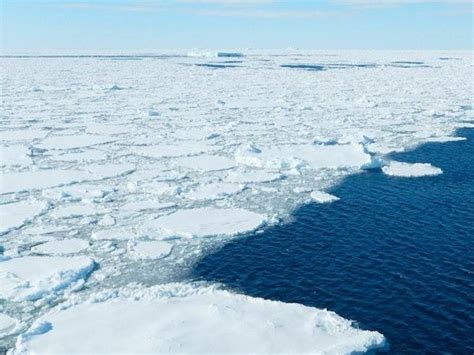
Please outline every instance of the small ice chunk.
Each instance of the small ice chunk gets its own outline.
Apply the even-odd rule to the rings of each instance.
[[[42,254],[57,255],[61,255],[77,253],[89,247],[89,243],[83,239],[75,238],[68,239],[51,241],[38,245],[34,246],[31,250],[32,252]]]
[[[402,162],[392,161],[389,165],[382,168],[383,172],[388,175],[392,176],[403,177],[415,177],[430,176],[434,176],[442,174],[442,169],[435,167],[428,163],[417,163],[411,164]]]
[[[255,230],[263,224],[264,218],[259,214],[239,208],[223,208],[203,207],[205,208],[185,209],[179,210],[169,215],[165,216],[146,222],[141,226],[141,231],[162,232],[170,236],[176,235],[188,238],[213,236],[218,235],[234,235],[249,232]]]
[[[10,231],[21,227],[30,220],[36,216],[42,213],[47,207],[47,203],[38,201],[23,201],[19,202],[16,202],[5,204],[0,205],[0,235],[4,234]]]
[[[172,244],[162,241],[140,241],[135,243],[130,243],[129,248],[130,256],[134,259],[159,259],[164,258],[170,255],[172,248]]]
[[[0,298],[7,299],[11,301],[35,300],[63,290],[79,280],[84,279],[91,273],[95,266],[94,262],[91,258],[82,256],[74,257],[42,256],[25,256],[0,262],[0,294]]]
[[[187,168],[194,169],[206,172],[214,171],[227,170],[232,168],[236,166],[236,162],[226,157],[211,155],[200,155],[198,156],[186,157],[175,160],[176,164]]]
[[[0,313],[0,338],[1,338],[13,333],[19,324],[18,320],[7,315],[2,313]]]
[[[323,204],[324,203],[329,203],[334,202],[339,200],[339,198],[335,196],[325,192],[316,190],[316,191],[311,192],[310,196],[315,202]]]

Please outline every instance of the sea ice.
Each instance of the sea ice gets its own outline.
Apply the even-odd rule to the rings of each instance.
[[[204,185],[202,185],[187,193],[183,194],[183,196],[189,199],[194,200],[212,200],[221,199],[231,195],[234,195],[240,192],[244,189],[245,185],[241,185],[237,184],[221,182],[217,182]]]
[[[0,262],[0,282],[2,286],[0,289],[0,298],[17,301],[28,300],[35,300],[53,293],[60,292],[80,280],[84,280],[94,268],[95,264],[91,258],[82,256],[75,257],[39,256],[25,256],[11,259]]]
[[[91,238],[95,240],[128,240],[136,238],[136,234],[131,227],[115,227],[111,228],[99,230],[92,233]]]
[[[42,149],[59,149],[64,150],[76,148],[80,148],[92,146],[107,143],[114,141],[115,140],[107,136],[89,135],[84,134],[82,135],[77,135],[71,136],[67,135],[59,136],[50,136],[41,141],[40,143],[35,146]]]
[[[412,177],[433,176],[442,174],[442,169],[435,167],[428,163],[416,163],[412,164],[408,163],[392,161],[389,165],[382,168],[383,172],[388,175],[392,176],[405,177]]]
[[[46,210],[48,206],[45,202],[37,201],[31,201],[27,201],[15,202],[0,205],[0,235],[4,234],[14,229],[19,228],[39,214]]]
[[[119,296],[102,301],[89,301],[66,309],[56,308],[38,319],[26,333],[18,338],[15,354],[35,353],[198,353],[301,353],[336,354],[363,352],[383,346],[386,340],[379,332],[355,329],[350,322],[331,312],[301,305],[260,299],[209,288],[198,289],[193,292],[169,291],[157,296],[149,295],[130,297]]]
[[[236,162],[226,157],[211,155],[197,155],[199,156],[186,157],[175,160],[175,163],[179,165],[187,168],[194,169],[206,172],[212,171],[227,170],[232,168],[236,166]]]
[[[91,203],[82,203],[78,204],[75,204],[60,206],[54,209],[51,215],[55,218],[69,218],[87,216],[102,214],[107,212],[107,209],[100,208],[96,205]]]
[[[323,204],[324,203],[329,203],[334,202],[339,200],[339,198],[335,196],[325,192],[321,191],[312,191],[310,195],[310,196],[315,202]]]
[[[270,182],[278,180],[284,177],[282,174],[278,173],[269,172],[261,170],[256,170],[258,171],[240,172],[236,171],[232,171],[225,177],[225,181],[236,183],[257,183]]]
[[[89,172],[76,170],[48,169],[46,170],[40,170],[20,172],[10,172],[1,174],[0,179],[0,193],[4,194],[9,193],[31,190],[41,189],[63,185],[90,180],[94,180],[94,178]]]
[[[176,204],[172,202],[162,202],[150,200],[146,200],[142,201],[128,202],[120,207],[120,210],[135,212],[138,212],[148,210],[157,210],[169,208],[177,206],[176,205]]]
[[[14,145],[10,146],[0,146],[0,166],[27,166],[32,164],[31,158],[29,157],[30,151],[27,146],[19,145]]]
[[[280,169],[291,169],[299,166],[304,162],[314,169],[331,168],[335,169],[339,168],[356,167],[358,168],[370,162],[370,155],[364,152],[363,146],[359,144],[329,145],[297,144],[299,145],[284,145],[265,148],[260,151],[248,149],[239,149],[236,153],[236,160],[240,163],[261,168]]]
[[[169,145],[164,144],[160,145],[154,145],[142,146],[133,148],[133,151],[135,154],[153,158],[172,157],[176,157],[192,155],[204,153],[212,150],[212,148],[206,144],[190,143],[183,144]]]
[[[221,208],[203,207],[205,208],[181,209],[169,215],[158,218],[144,223],[140,227],[142,231],[162,232],[171,236],[176,235],[188,238],[197,237],[203,237],[219,235],[234,235],[249,232],[255,230],[263,224],[264,220],[263,216],[256,213],[239,208]]]
[[[89,243],[83,239],[75,238],[68,239],[49,241],[45,243],[34,246],[31,250],[32,252],[42,254],[57,255],[61,255],[77,253],[89,247]]]
[[[0,313],[0,338],[8,335],[14,332],[16,327],[18,326],[19,322],[18,320],[7,315],[2,313]]]
[[[169,256],[171,252],[172,248],[172,244],[162,241],[139,241],[137,242],[130,242],[128,247],[130,256],[134,259],[160,259]]]

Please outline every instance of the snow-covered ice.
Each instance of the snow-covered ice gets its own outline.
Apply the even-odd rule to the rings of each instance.
[[[205,172],[223,170],[227,170],[232,168],[236,166],[236,163],[232,160],[225,157],[213,155],[201,155],[197,156],[181,158],[176,160],[176,164],[187,168],[200,170]]]
[[[428,164],[410,164],[391,161],[387,154],[407,150],[427,142],[443,142],[462,139],[453,135],[459,127],[472,127],[472,52],[360,51],[316,51],[198,50],[160,57],[113,61],[99,58],[2,58],[2,119],[0,125],[0,232],[2,240],[0,270],[9,269],[1,273],[2,313],[24,315],[12,332],[17,336],[41,316],[52,318],[54,302],[60,302],[56,325],[46,333],[48,322],[35,329],[39,334],[20,337],[19,346],[31,349],[74,346],[74,340],[86,339],[88,326],[110,308],[110,323],[116,315],[113,303],[129,305],[121,332],[134,331],[132,313],[152,315],[162,308],[163,298],[132,301],[127,297],[94,305],[82,323],[69,323],[67,316],[81,317],[80,306],[65,309],[72,296],[83,297],[140,279],[136,294],[149,292],[147,285],[178,280],[178,275],[188,275],[194,261],[225,240],[286,219],[301,203],[333,201],[325,192],[351,174],[377,168],[395,176],[419,176],[440,174],[441,170]],[[206,318],[200,340],[210,334],[242,331],[249,343],[248,351],[273,350],[270,340],[282,345],[278,325],[296,336],[287,343],[301,349],[322,349],[311,335],[306,316],[293,318],[293,310],[303,306],[280,304],[272,306],[284,315],[282,322],[265,323],[264,319],[274,319],[268,301],[198,290],[207,296],[174,300],[174,294],[165,302],[197,305],[196,313],[191,312],[185,324],[199,313],[205,303],[211,311],[216,303],[218,318]],[[344,320],[334,320],[340,353],[364,348],[356,339],[382,339],[372,333],[337,331]],[[91,341],[77,346],[120,346],[127,336],[110,345],[106,323],[91,334]],[[182,339],[188,349],[221,350],[197,339]],[[398,68],[384,65],[396,61],[421,61],[428,67]],[[268,342],[252,343],[252,335],[241,325],[250,320],[256,335],[268,337]],[[327,312],[304,308],[313,323],[323,322]],[[335,63],[375,63],[370,69],[348,66],[334,70]],[[155,346],[153,338],[125,343],[124,349],[132,345]],[[303,57],[306,64],[323,66],[325,70],[309,71],[298,67]],[[180,329],[155,316],[167,325],[166,334],[180,336]],[[238,61],[238,68],[227,68],[224,61]],[[152,264],[154,272],[144,272],[141,267]],[[14,346],[10,337],[0,348]],[[439,61],[440,57],[455,57],[457,61]],[[229,312],[222,307],[229,299]],[[94,271],[94,259],[100,266]]]
[[[321,191],[312,191],[310,195],[311,199],[318,203],[330,203],[339,200],[339,198],[335,196],[325,192]]]
[[[366,351],[381,346],[386,341],[379,332],[355,329],[350,322],[329,311],[304,306],[260,299],[209,288],[185,291],[177,291],[163,289],[160,294],[129,297],[120,296],[107,299],[83,303],[64,309],[56,309],[39,318],[27,332],[19,338],[15,348],[17,354],[36,353],[191,353],[305,353],[337,354]]]
[[[442,169],[435,167],[428,163],[416,163],[412,164],[408,163],[392,161],[389,165],[382,168],[383,172],[388,175],[392,176],[405,177],[415,177],[430,176],[434,176],[442,174]]]
[[[144,223],[140,228],[144,231],[160,231],[165,234],[171,236],[175,235],[189,238],[222,235],[230,236],[253,231],[262,225],[264,221],[264,217],[259,214],[239,208],[218,208],[204,207],[206,208],[182,209],[169,215],[158,218]]]
[[[32,219],[39,214],[46,210],[48,206],[45,202],[41,201],[22,201],[18,202],[8,203],[0,205],[0,235],[1,235],[10,231],[13,229],[22,227],[25,223]]]
[[[16,327],[18,326],[19,322],[18,320],[9,316],[5,314],[0,313],[0,337],[3,337],[8,335],[14,332]]]
[[[94,268],[95,265],[93,259],[84,256],[70,257],[46,256],[25,256],[11,259],[0,262],[0,282],[2,286],[0,289],[0,298],[3,299],[19,301],[24,300],[35,300],[63,291],[72,285],[86,278]]]
[[[38,148],[45,149],[57,149],[64,150],[76,148],[80,148],[92,146],[107,143],[114,140],[109,137],[105,136],[91,135],[79,135],[69,136],[65,135],[63,136],[50,136],[41,141],[41,143],[37,145]]]
[[[195,189],[182,195],[188,198],[194,200],[205,200],[222,199],[228,196],[236,194],[240,192],[244,189],[245,185],[221,182],[217,182],[204,185],[202,185]]]
[[[71,254],[80,252],[89,247],[89,243],[85,240],[77,238],[73,238],[69,239],[49,241],[35,246],[31,249],[32,252],[41,254],[58,255]]]
[[[172,248],[172,244],[162,241],[140,241],[136,242],[130,242],[128,247],[130,256],[135,259],[160,259],[170,255]]]

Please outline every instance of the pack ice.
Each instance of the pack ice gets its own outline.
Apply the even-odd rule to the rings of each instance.
[[[339,199],[327,192],[344,178],[368,169],[399,177],[417,177],[442,173],[428,162],[413,164],[393,161],[388,154],[411,149],[424,142],[444,142],[463,137],[454,137],[455,129],[472,125],[471,52],[361,51],[227,51],[219,50],[182,51],[154,57],[134,55],[134,60],[116,60],[124,57],[2,58],[2,119],[0,123],[0,304],[0,348],[22,353],[115,351],[120,352],[278,352],[351,353],[380,347],[386,341],[379,332],[353,328],[351,322],[325,310],[248,297],[211,286],[187,282],[195,261],[232,238],[250,237],[253,232],[284,220],[303,202],[329,203]],[[384,64],[396,61],[418,61],[425,65],[406,68]],[[440,56],[460,58],[455,61],[439,61]]]

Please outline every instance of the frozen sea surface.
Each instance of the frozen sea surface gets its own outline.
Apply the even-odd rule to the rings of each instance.
[[[369,172],[348,178],[340,185],[330,190],[341,199],[327,205],[315,204],[303,207],[295,212],[293,223],[268,229],[263,233],[230,243],[215,253],[207,256],[196,265],[195,272],[196,277],[215,282],[221,282],[239,291],[254,296],[330,309],[349,319],[356,319],[362,328],[377,329],[386,336],[392,353],[442,353],[465,354],[474,352],[474,256],[471,252],[474,248],[474,130],[462,130],[457,134],[469,138],[464,141],[423,145],[414,151],[393,156],[398,160],[408,162],[430,162],[442,168],[444,174],[414,179],[387,176],[380,172]]]
[[[472,127],[472,52],[289,51],[248,51],[217,51],[147,54],[60,55],[1,57],[2,87],[0,213],[0,270],[8,287],[1,290],[2,335],[0,349],[13,348],[18,337],[18,351],[29,346],[28,339],[48,347],[62,331],[75,333],[63,319],[82,314],[74,310],[84,302],[105,302],[95,309],[99,317],[115,298],[136,299],[132,294],[173,282],[173,293],[163,286],[147,302],[154,304],[165,297],[175,297],[190,288],[197,294],[211,292],[218,305],[225,305],[220,292],[208,291],[209,284],[189,284],[193,266],[200,258],[240,236],[261,231],[288,220],[296,208],[312,201],[326,202],[327,209],[342,205],[345,197],[330,189],[346,177],[382,166],[387,175],[411,176],[410,180],[443,177],[444,168],[433,161],[413,161],[404,166],[387,154],[413,148],[423,142],[449,142],[459,127]],[[378,328],[365,327],[373,332],[359,330],[342,318],[330,316],[331,327],[324,327],[326,317],[315,308],[311,324],[294,318],[294,306],[280,302],[282,318],[271,322],[265,301],[237,295],[230,300],[252,309],[251,319],[268,320],[277,329],[281,319],[294,320],[299,340],[292,345],[307,349],[333,331],[337,336],[338,349],[361,351],[384,345]],[[235,318],[232,312],[221,312],[218,318],[209,317],[207,325],[241,330],[249,319]],[[178,335],[178,327],[165,323],[170,339]],[[307,330],[314,326],[322,337],[307,337]],[[54,328],[53,319],[62,325]],[[439,59],[457,57],[456,61]],[[147,305],[137,305],[146,312]]]

